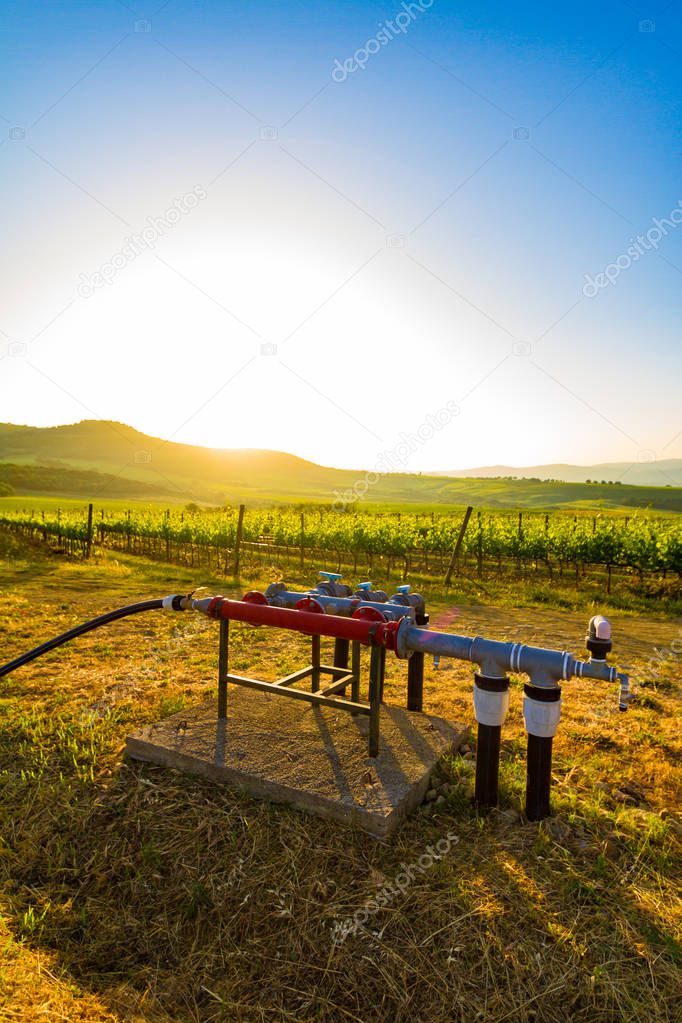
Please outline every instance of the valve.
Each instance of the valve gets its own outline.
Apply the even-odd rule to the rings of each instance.
[[[618,675],[620,687],[618,708],[620,712],[626,712],[628,709],[628,704],[635,699],[634,694],[630,692],[629,676],[622,674]]]
[[[372,590],[372,581],[365,581],[356,585],[355,596],[366,601],[372,601],[378,603],[384,603],[388,601],[388,594],[382,590]]]
[[[417,625],[424,626],[428,624],[429,618],[426,612],[424,598],[419,594],[410,592],[410,584],[402,584],[396,588],[396,593],[391,597],[390,602],[405,606],[411,606],[415,611]]]
[[[591,618],[589,623],[588,632],[586,636],[586,647],[590,653],[592,659],[605,661],[607,654],[612,650],[611,627],[609,622],[603,615],[596,615]]]
[[[586,637],[586,646],[590,654],[591,660],[606,663],[607,655],[612,651],[611,623],[602,615],[595,615],[590,620]],[[629,703],[633,699],[629,685],[629,675],[618,673],[612,668],[613,678],[619,682],[618,710],[622,712],[627,711]]]
[[[352,595],[352,591],[350,587],[338,581],[342,578],[342,573],[331,572],[320,570],[318,574],[323,577],[321,582],[319,582],[312,592],[316,592],[327,595],[337,597],[348,597]]]

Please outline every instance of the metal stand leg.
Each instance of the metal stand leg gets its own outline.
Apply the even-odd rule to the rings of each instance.
[[[334,658],[333,663],[335,667],[348,668],[349,651],[350,641],[342,638],[336,638],[334,648]]]
[[[423,706],[424,654],[416,650],[408,659],[408,673],[407,710],[422,712]]]
[[[312,638],[312,653],[311,658],[313,670],[312,675],[312,692],[318,692],[320,688],[320,673],[319,669],[320,665],[320,636],[315,634]]]
[[[373,644],[371,648],[369,689],[370,714],[369,719],[369,757],[374,758],[378,755],[379,745],[379,736],[381,697],[381,683],[382,679],[381,664],[381,649]]]
[[[348,668],[350,640],[336,637],[334,647],[334,657],[333,662],[334,666],[346,669]],[[339,694],[345,696],[346,692],[345,686],[343,689],[339,690]]]
[[[351,671],[352,675],[351,690],[351,700],[354,702],[360,702],[360,678],[361,658],[360,643],[354,640],[351,644]]]
[[[385,668],[386,662],[386,649],[381,646],[380,653],[380,663],[379,694],[380,702],[383,703],[384,695]]]
[[[229,642],[229,620],[225,619],[221,619],[219,633],[219,655],[218,678],[218,720],[225,720],[227,716],[227,686],[228,664]]]

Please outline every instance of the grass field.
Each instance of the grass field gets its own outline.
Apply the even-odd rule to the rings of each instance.
[[[682,620],[614,612],[615,659],[630,668],[639,694],[628,714],[617,714],[614,689],[582,681],[565,683],[562,722],[555,744],[553,797],[556,815],[538,826],[521,818],[525,764],[520,679],[513,679],[512,705],[504,736],[501,810],[482,817],[471,806],[472,757],[454,755],[440,765],[444,800],[432,814],[420,813],[389,843],[163,769],[126,761],[121,752],[128,732],[216,692],[215,628],[210,622],[151,614],[95,632],[0,681],[0,1019],[166,1023],[354,1021],[358,1023],[474,1021],[613,1023],[678,1020],[680,988],[680,788],[679,685]],[[232,596],[270,581],[273,575],[230,581],[107,551],[93,563],[74,562],[0,533],[1,661],[89,616],[133,599],[203,586]],[[529,610],[520,585],[496,590],[490,603],[471,605],[472,590],[427,593],[433,627],[556,646],[580,653],[590,608]],[[304,638],[243,627],[233,638],[233,671],[257,670],[266,679],[293,669],[306,659]],[[450,832],[456,837],[447,854],[340,947],[332,942],[333,925],[362,908],[378,889]],[[454,662],[436,672],[427,664],[424,709],[456,721],[471,721],[471,670]],[[389,659],[386,701],[405,704],[405,666]]]
[[[440,510],[472,504],[482,508],[656,509],[669,513],[682,511],[682,488],[671,485],[678,477],[660,474],[661,486],[635,486],[613,483],[567,483],[555,480],[463,478],[423,475],[408,471],[384,472],[372,479],[365,471],[376,463],[380,451],[368,451],[365,464],[352,471],[325,467],[284,452],[257,450],[219,450],[181,444],[145,435],[124,424],[91,420],[71,425],[39,429],[0,423],[0,481],[6,479],[22,495],[51,495],[59,488],[64,493],[99,503],[122,495],[127,484],[131,499],[166,492],[165,502],[192,500],[211,504],[240,503],[263,507],[278,503],[332,504],[341,501],[356,501],[361,508],[379,504],[401,510]],[[409,469],[409,461],[391,460],[386,465]],[[586,478],[594,473],[586,466]]]

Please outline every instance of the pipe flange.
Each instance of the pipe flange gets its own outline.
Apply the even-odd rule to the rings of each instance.
[[[476,674],[473,692],[473,700],[476,722],[490,727],[501,727],[505,722],[510,702],[509,681],[508,677],[492,677]]]
[[[312,596],[306,596],[296,603],[295,610],[310,611],[308,612],[325,614],[325,610],[321,603]]]
[[[532,685],[524,685],[523,715],[526,732],[530,735],[542,738],[553,738],[557,730],[561,714],[561,689],[558,685],[551,688],[545,688],[541,689]]]

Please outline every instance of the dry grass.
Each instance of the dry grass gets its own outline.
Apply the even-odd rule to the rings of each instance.
[[[586,1023],[677,1020],[679,998],[680,749],[678,663],[668,659],[628,715],[617,715],[613,691],[578,682],[566,684],[563,721],[555,747],[555,818],[538,826],[518,820],[524,785],[523,728],[516,680],[502,766],[503,808],[483,818],[470,805],[471,763],[457,755],[441,764],[447,795],[435,813],[417,815],[388,845],[327,822],[253,800],[194,778],[121,759],[124,738],[133,728],[215,691],[215,631],[211,623],[151,614],[96,632],[3,680],[0,705],[0,1020],[145,1021],[149,1023],[311,1021],[576,1021]],[[85,566],[0,538],[2,661],[84,617],[127,600],[207,583],[217,591],[238,592],[217,580],[198,580],[185,570],[120,557]],[[586,614],[463,608],[448,627],[577,647]],[[459,843],[341,945],[332,944],[333,923],[350,916],[450,830]],[[246,628],[233,644],[234,669],[251,668],[254,649],[266,677],[293,668],[303,659],[303,639]],[[680,637],[680,622],[629,617],[620,624],[617,648],[633,669]],[[455,719],[470,719],[470,670],[464,665],[427,673],[427,710]],[[388,701],[403,702],[405,666],[392,662],[387,687]],[[448,610],[444,595],[435,595],[434,618]]]

